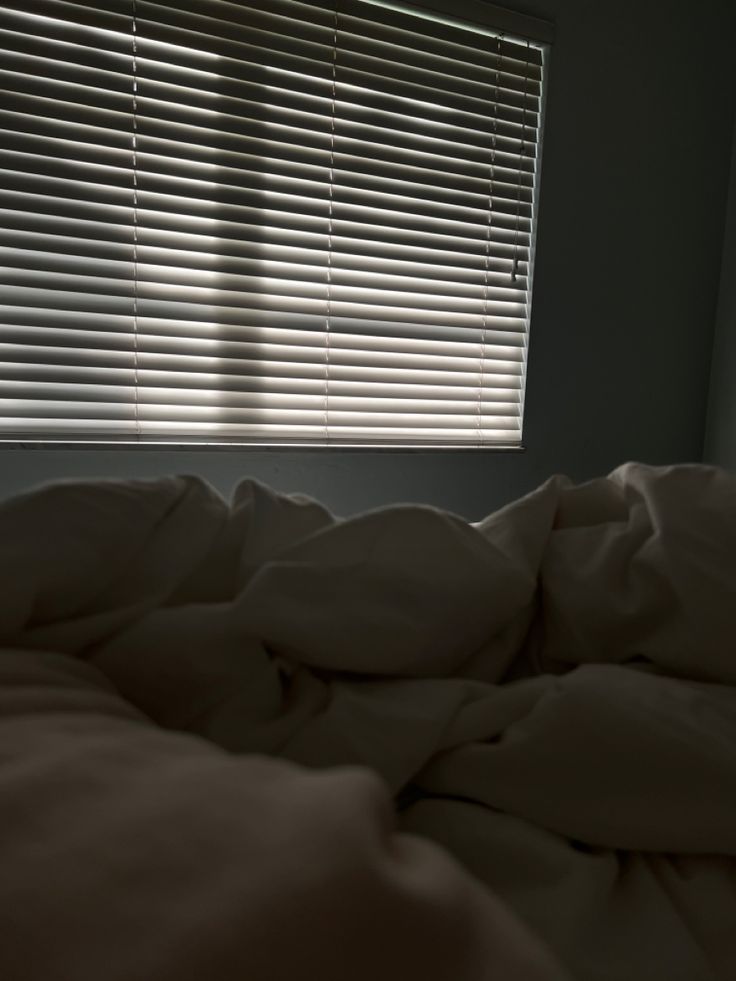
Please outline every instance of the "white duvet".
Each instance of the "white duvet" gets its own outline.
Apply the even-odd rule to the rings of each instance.
[[[0,505],[0,973],[6,981],[288,981],[557,981],[701,981],[736,977],[736,478],[707,467],[650,468],[632,464],[580,487],[559,477],[475,526],[432,508],[400,505],[341,522],[313,501],[276,494],[253,480],[241,483],[230,506],[197,478],[52,485]]]

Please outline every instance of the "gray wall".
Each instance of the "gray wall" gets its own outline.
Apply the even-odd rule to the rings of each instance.
[[[227,493],[240,476],[255,476],[281,489],[312,493],[342,514],[397,501],[424,501],[475,518],[532,488],[556,471],[584,480],[632,459],[655,463],[700,460],[703,444],[733,118],[732,0],[628,0],[540,0],[517,7],[557,21],[557,40],[553,51],[541,187],[541,202],[523,453],[472,452],[382,453],[318,450],[293,452],[116,450],[0,450],[0,496],[53,477],[191,472],[202,474]]]
[[[726,227],[724,242],[719,303],[711,375],[711,383],[704,458],[707,462],[714,463],[736,472],[736,131],[735,127]]]

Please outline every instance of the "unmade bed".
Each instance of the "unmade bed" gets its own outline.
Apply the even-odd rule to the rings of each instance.
[[[579,487],[560,476],[475,525],[427,506],[397,505],[341,521],[318,503],[243,480],[229,503],[195,477],[51,484],[0,504],[0,972],[5,981],[370,981],[705,981],[736,976],[736,478],[712,467],[628,465]]]

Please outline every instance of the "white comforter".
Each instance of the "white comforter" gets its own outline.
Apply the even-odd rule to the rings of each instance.
[[[220,979],[347,981],[505,981],[562,977],[532,933],[578,981],[699,981],[736,978],[736,478],[711,468],[627,466],[579,488],[560,477],[475,526],[432,508],[401,505],[340,522],[316,503],[244,481],[230,506],[197,478],[54,485],[0,505],[0,972],[7,981],[168,981]]]

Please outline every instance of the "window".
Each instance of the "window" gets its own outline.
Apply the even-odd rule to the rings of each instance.
[[[471,0],[469,21],[379,0],[262,0],[254,6],[223,0],[107,0],[102,6],[59,0],[8,1],[0,11],[1,147],[0,437],[6,440],[215,443],[519,446],[521,440],[546,26]],[[533,38],[511,33],[509,17]]]

